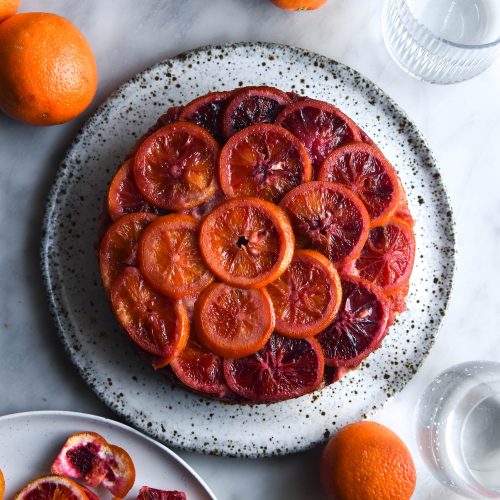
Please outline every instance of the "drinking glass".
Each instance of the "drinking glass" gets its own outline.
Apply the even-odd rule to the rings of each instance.
[[[382,26],[385,43],[390,54],[401,67],[415,77],[429,82],[445,84],[454,83],[469,79],[479,74],[489,67],[500,52],[500,0],[385,0],[382,17]]]
[[[436,478],[448,487],[469,498],[500,498],[500,362],[477,361],[459,364],[448,369],[435,378],[427,388],[418,402],[415,415],[415,430],[417,442],[423,458]]]

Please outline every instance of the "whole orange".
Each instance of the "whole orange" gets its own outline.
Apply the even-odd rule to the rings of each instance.
[[[9,17],[13,15],[18,11],[21,0],[0,0],[0,22]]]
[[[49,125],[63,123],[75,117],[89,105],[95,93],[97,85],[97,68],[92,50],[80,31],[68,20],[58,15],[46,13],[23,13],[12,16],[0,24],[0,109],[13,118],[34,125]]]
[[[325,4],[327,0],[271,0],[273,4],[281,8],[288,10],[313,10],[317,9]]]
[[[410,452],[403,442],[394,432],[382,425],[372,422],[358,422],[344,427],[333,436],[325,448],[321,460],[321,479],[328,498],[338,500],[409,500],[414,490],[416,483],[416,472]]]

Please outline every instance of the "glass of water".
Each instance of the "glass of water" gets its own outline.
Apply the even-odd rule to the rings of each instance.
[[[439,375],[428,387],[420,399],[416,409],[415,429],[418,446],[424,459],[436,478],[448,487],[469,498],[500,498],[500,363],[495,362],[477,361],[459,364],[450,368]]]
[[[385,43],[394,60],[405,70],[415,77],[429,82],[445,84],[454,83],[469,79],[479,74],[489,67],[500,52],[500,0],[385,0],[382,18],[382,26]]]

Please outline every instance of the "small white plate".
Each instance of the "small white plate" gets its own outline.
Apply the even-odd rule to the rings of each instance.
[[[0,417],[0,468],[5,476],[6,488],[5,496],[7,500],[13,498],[14,494],[28,482],[36,477],[50,473],[50,467],[69,434],[84,431],[92,431],[100,434],[111,443],[118,445],[128,451],[134,462],[136,469],[136,481],[127,498],[136,498],[141,486],[145,485],[166,490],[177,490],[185,492],[189,500],[216,500],[215,496],[194,470],[172,451],[128,426],[105,418],[79,413],[56,411],[40,411],[14,414]],[[111,498],[110,493],[99,491],[100,498]]]

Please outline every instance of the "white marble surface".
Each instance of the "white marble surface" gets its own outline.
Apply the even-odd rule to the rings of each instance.
[[[87,116],[118,85],[157,60],[203,44],[248,40],[260,40],[296,45],[329,56],[354,67],[391,95],[406,111],[423,132],[438,161],[454,207],[458,233],[458,268],[450,306],[436,345],[414,380],[375,418],[398,432],[412,450],[418,466],[418,485],[414,499],[458,499],[434,481],[419,458],[412,430],[413,411],[419,395],[434,376],[453,363],[474,359],[500,360],[500,296],[498,292],[500,244],[500,63],[473,80],[454,86],[436,86],[419,82],[404,74],[390,59],[383,44],[380,27],[381,1],[353,0],[330,0],[324,9],[310,13],[288,13],[275,8],[266,0],[129,0],[23,0],[22,11],[50,11],[66,16],[80,28],[95,50],[101,79],[96,99],[85,114],[67,125],[49,128],[31,128],[0,117],[0,414],[39,409],[63,409],[112,416],[80,379],[62,351],[47,310],[38,263],[40,228],[47,193],[65,149]],[[241,460],[179,452],[204,477],[221,500],[284,500],[321,499],[318,483],[319,448],[308,452],[284,458]]]

